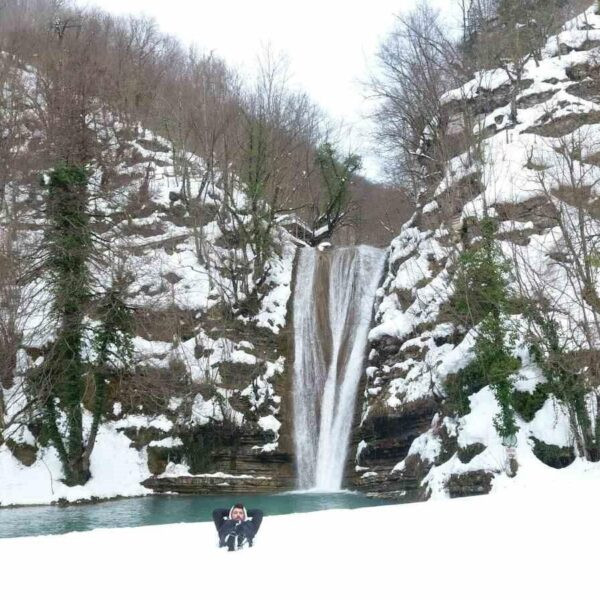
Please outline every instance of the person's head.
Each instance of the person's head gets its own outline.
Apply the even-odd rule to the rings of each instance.
[[[240,503],[237,503],[230,509],[229,518],[238,521],[244,521],[246,518],[246,511],[244,505]]]

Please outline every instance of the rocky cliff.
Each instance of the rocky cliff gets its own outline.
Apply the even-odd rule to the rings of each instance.
[[[543,47],[541,60],[529,59],[519,82],[510,78],[510,70],[481,71],[463,86],[446,94],[442,100],[445,134],[453,143],[442,173],[421,191],[415,213],[390,246],[386,278],[379,292],[375,326],[371,331],[366,384],[356,442],[352,487],[371,493],[395,497],[404,501],[485,493],[515,476],[525,478],[545,468],[559,468],[594,456],[576,446],[572,416],[564,397],[547,392],[548,375],[532,355],[529,320],[517,302],[507,318],[514,336],[512,351],[519,365],[511,380],[513,398],[519,400],[516,417],[518,432],[514,440],[501,439],[493,424],[500,407],[491,386],[475,385],[466,391],[468,408],[458,413],[449,381],[472,361],[477,329],[462,324],[451,310],[461,253],[482,242],[481,220],[490,218],[495,224],[495,242],[515,274],[509,294],[544,306],[556,323],[564,359],[571,365],[596,351],[598,338],[596,238],[600,139],[600,18],[593,7],[569,23]],[[593,421],[596,412],[595,387],[590,384],[581,396]],[[423,171],[428,169],[426,134],[421,147]]]
[[[68,488],[61,483],[61,466],[55,451],[44,437],[38,414],[28,408],[24,384],[26,371],[42,357],[53,335],[43,275],[19,293],[33,299],[18,324],[22,340],[14,360],[15,368],[1,390],[2,418],[15,421],[0,440],[0,505],[149,493],[149,489],[206,492],[218,490],[247,491],[290,488],[293,476],[290,407],[281,399],[289,397],[289,361],[293,351],[288,314],[295,247],[294,238],[282,228],[276,232],[276,254],[271,261],[266,291],[259,303],[235,315],[228,314],[223,295],[229,283],[223,269],[226,257],[239,250],[237,241],[220,214],[224,191],[214,184],[205,193],[202,210],[191,213],[186,195],[198,196],[205,167],[199,157],[189,156],[185,161],[191,166],[184,189],[181,169],[169,142],[140,127],[132,130],[113,123],[108,130],[118,151],[119,161],[114,167],[119,182],[106,195],[94,188],[95,231],[108,263],[116,256],[126,256],[126,266],[132,276],[126,300],[135,312],[134,367],[126,376],[110,382],[109,395],[92,460],[92,479],[87,485]],[[35,246],[43,237],[44,190],[32,179],[12,186],[10,203],[12,214],[18,214],[25,245]],[[83,428],[90,428],[90,414],[85,412]],[[101,181],[103,174],[100,168],[93,177]]]

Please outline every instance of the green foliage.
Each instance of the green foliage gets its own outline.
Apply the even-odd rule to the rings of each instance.
[[[49,223],[46,239],[48,266],[53,292],[52,311],[59,323],[57,335],[39,375],[45,379],[47,397],[43,407],[48,434],[62,459],[66,482],[71,485],[83,484],[89,477],[89,473],[82,464],[84,450],[81,402],[85,391],[85,369],[81,356],[85,308],[91,296],[88,265],[92,246],[92,237],[87,209],[87,172],[82,166],[63,163],[57,166],[49,175],[47,211]],[[60,405],[66,415],[66,435],[64,439],[59,427],[55,397],[60,399]]]
[[[470,409],[469,397],[483,388],[487,383],[485,374],[481,369],[481,364],[477,361],[471,361],[468,365],[456,373],[448,375],[444,382],[444,386],[447,397],[446,406],[451,413],[460,416],[464,416],[469,413]]]
[[[124,281],[118,279],[98,305],[100,324],[95,332],[93,344],[96,354],[95,364],[89,365],[81,358],[85,331],[84,322],[92,296],[89,272],[89,266],[93,256],[92,232],[88,213],[87,172],[83,166],[63,163],[58,165],[49,175],[47,204],[48,226],[44,246],[52,293],[51,311],[58,325],[56,336],[42,364],[34,368],[29,375],[26,389],[28,394],[37,398],[42,406],[42,436],[55,447],[61,459],[66,483],[70,485],[84,484],[90,477],[90,459],[107,395],[107,374],[115,358],[119,358],[121,366],[128,364],[133,353],[131,315],[123,301]],[[93,419],[90,433],[86,441],[83,432],[83,402],[87,393],[86,377],[91,374],[94,380]]]
[[[534,391],[530,393],[521,391],[513,390],[512,395],[512,404],[516,411],[525,421],[530,422],[534,417],[538,410],[540,410],[548,397],[549,393],[548,385],[545,382],[537,386]]]
[[[186,428],[180,432],[179,436],[183,443],[182,456],[189,467],[192,474],[206,473],[216,468],[215,454],[221,454],[224,450],[229,456],[229,469],[235,469],[236,452],[239,444],[239,437],[234,426],[230,423],[224,422],[213,422],[191,430]]]
[[[62,317],[79,313],[79,307],[89,299],[89,276],[87,263],[92,244],[92,240],[87,210],[87,176],[84,168],[63,164],[50,173],[48,209],[49,227],[46,238],[48,249],[48,265],[54,288],[54,311]]]
[[[531,344],[530,352],[540,367],[547,381],[544,388],[566,407],[570,420],[571,430],[574,434],[580,450],[583,454],[596,452],[594,441],[595,437],[585,399],[588,387],[581,369],[570,360],[559,333],[559,326],[556,320],[547,314],[543,314],[533,306],[528,317],[536,324],[540,331],[540,335]]]
[[[315,230],[323,226],[328,225],[328,236],[332,233],[335,227],[339,223],[351,201],[351,187],[352,177],[361,167],[361,160],[358,155],[350,153],[345,158],[341,159],[333,145],[329,142],[324,142],[317,150],[315,161],[319,169],[322,185],[321,201],[318,214],[314,224]]]
[[[476,339],[473,350],[474,358],[470,364],[452,377],[447,378],[445,385],[450,405],[460,416],[468,411],[468,397],[488,385],[494,391],[500,407],[500,414],[493,420],[500,437],[508,438],[517,432],[512,396],[513,392],[510,378],[519,368],[520,362],[511,352],[514,341],[506,325],[506,316],[509,303],[507,289],[509,270],[508,264],[494,242],[495,224],[491,219],[485,219],[481,221],[482,241],[478,246],[464,251],[460,257],[454,282],[455,290],[452,306],[458,318],[471,327],[476,327]]]
[[[496,229],[496,223],[488,218],[481,221],[482,241],[479,246],[464,250],[459,257],[458,266],[454,280],[455,293],[451,305],[453,312],[466,324],[474,326],[490,313],[506,311],[508,300],[506,290],[510,267],[508,262],[494,242],[494,236]]]
[[[511,403],[512,399],[512,386],[507,380],[503,380],[490,386],[494,391],[500,407],[500,414],[495,416],[493,420],[498,435],[505,440],[510,438],[518,433],[518,427],[515,420],[515,413]]]
[[[243,298],[247,306],[255,308],[259,303],[263,284],[267,281],[270,270],[269,262],[275,252],[277,241],[274,232],[276,217],[281,201],[281,187],[277,182],[280,175],[273,163],[274,148],[272,138],[273,132],[265,116],[260,110],[258,115],[247,115],[242,153],[242,165],[240,171],[240,179],[246,202],[242,204],[234,191],[235,185],[226,196],[225,211],[223,227],[231,236],[241,253],[231,253],[226,270],[232,285],[232,300],[237,309],[245,310],[241,303]]]
[[[586,266],[591,269],[600,269],[600,255],[596,252],[590,252],[589,256],[585,257],[584,257],[586,261]]]
[[[532,436],[532,440],[534,444],[533,451],[536,457],[545,464],[554,468],[563,468],[571,464],[575,459],[575,454],[573,448],[569,446],[565,447],[547,444],[540,440]]]
[[[133,344],[132,340],[134,329],[133,313],[124,300],[126,284],[123,278],[118,277],[98,304],[98,315],[100,323],[95,332],[93,345],[97,356],[96,363],[99,367],[108,366],[113,358],[124,365],[130,364],[133,356]]]
[[[262,199],[265,195],[268,176],[268,157],[267,153],[268,141],[268,134],[267,125],[260,119],[251,119],[247,126],[247,146],[245,154],[245,167],[243,179],[244,187],[244,192],[251,201]]]
[[[515,422],[514,410],[512,404],[512,384],[509,379],[520,367],[520,362],[510,351],[510,340],[507,344],[508,333],[504,324],[503,314],[498,311],[493,310],[483,320],[480,325],[475,346],[476,359],[492,390],[494,391],[500,407],[500,414],[493,421],[500,437],[507,438],[517,433],[518,429]]]
[[[112,369],[124,369],[130,366],[133,356],[133,339],[134,325],[132,311],[125,303],[124,298],[127,284],[123,276],[118,276],[111,287],[101,299],[98,306],[98,315],[100,322],[94,333],[93,347],[96,354],[95,364],[93,365],[94,381],[93,421],[87,446],[93,448],[94,442],[106,404],[107,396],[107,377]],[[92,451],[88,450],[87,455]]]

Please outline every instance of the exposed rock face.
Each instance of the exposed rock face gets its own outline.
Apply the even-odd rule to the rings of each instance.
[[[564,220],[572,209],[581,210],[573,185],[566,180],[566,164],[574,165],[589,195],[582,230],[589,243],[600,226],[597,219],[600,131],[598,124],[600,16],[592,9],[566,25],[562,32],[548,41],[539,64],[528,62],[521,83],[510,82],[502,70],[482,72],[464,86],[445,95],[442,100],[446,113],[441,121],[449,123],[449,146],[454,148],[441,176],[429,173],[415,213],[390,246],[386,278],[382,286],[373,327],[362,411],[357,426],[354,469],[348,468],[350,487],[406,501],[424,500],[432,495],[454,497],[490,492],[498,475],[521,476],[519,465],[538,459],[553,467],[567,466],[575,457],[569,419],[560,398],[543,397],[534,415],[517,415],[519,429],[514,450],[498,436],[492,420],[499,410],[493,391],[487,386],[470,394],[468,414],[458,413],[451,405],[445,381],[470,363],[476,332],[464,327],[449,310],[453,292],[453,280],[460,252],[481,240],[479,223],[483,216],[491,217],[497,225],[496,241],[506,258],[524,275],[535,264],[537,282],[525,276],[521,293],[542,296],[548,304],[568,314],[564,340],[583,323],[574,306],[562,302],[558,289],[576,298],[582,295],[564,273],[574,261]],[[522,368],[515,376],[515,390],[532,395],[544,379],[529,352],[524,338],[517,343]],[[515,329],[523,328],[523,314],[509,315]],[[517,119],[511,119],[511,102],[516,90]],[[592,293],[587,308],[595,310]],[[578,147],[569,155],[569,141]],[[423,159],[422,168],[427,173],[429,162]]]
[[[429,465],[415,456],[406,460],[405,468],[401,471],[392,471],[385,469],[365,470],[361,468],[359,474],[351,484],[353,488],[370,496],[396,500],[400,502],[411,502],[428,500],[430,494],[426,486],[422,482],[428,471]]]
[[[280,477],[262,476],[232,477],[216,475],[207,476],[184,476],[152,478],[142,482],[147,488],[159,493],[172,492],[184,494],[200,494],[211,495],[268,493],[288,491],[293,488],[292,482],[286,480]]]
[[[190,475],[169,474],[179,463],[190,465],[187,448],[162,448],[158,446],[148,446],[148,467],[153,476],[142,484],[156,492],[172,492],[201,494],[252,493],[291,490],[294,486],[294,459],[293,454],[291,388],[293,356],[293,334],[291,322],[292,300],[288,299],[286,324],[276,333],[267,328],[241,323],[203,322],[213,336],[222,336],[238,344],[257,358],[256,362],[238,363],[228,359],[216,364],[221,378],[220,388],[228,391],[228,402],[234,410],[245,416],[242,425],[213,443],[206,427],[193,427],[187,436],[181,436],[188,445],[196,446],[199,460],[190,466]],[[273,415],[271,400],[275,400],[278,429],[263,428],[260,423]],[[281,363],[283,367],[271,373],[266,394],[267,406],[259,406],[265,401],[263,377],[274,365]],[[251,350],[246,346],[251,339]],[[214,478],[213,473],[222,474]]]
[[[438,404],[431,399],[424,398],[413,403],[409,403],[387,414],[375,414],[369,413],[360,426],[362,438],[367,444],[360,456],[362,464],[371,468],[391,468],[406,456],[414,439],[429,428],[433,417],[439,408]]]
[[[447,487],[450,498],[453,498],[476,495],[480,495],[489,493],[491,489],[491,483],[493,476],[491,472],[480,470],[467,472],[463,474],[452,474],[447,481]]]
[[[480,443],[475,443],[467,446],[463,447],[457,449],[457,455],[460,461],[467,465],[475,456],[482,453],[485,449],[485,446]]]
[[[37,448],[31,444],[23,443],[18,443],[11,439],[8,439],[6,443],[15,458],[25,466],[30,466],[34,464],[37,458]]]

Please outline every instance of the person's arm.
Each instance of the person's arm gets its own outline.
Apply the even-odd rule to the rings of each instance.
[[[255,534],[259,528],[263,518],[263,511],[259,509],[254,509],[252,510],[248,510],[247,513],[248,517],[252,519],[252,522],[254,526]]]
[[[212,514],[213,521],[218,531],[222,524],[224,519],[226,519],[229,513],[229,509],[215,509]]]

